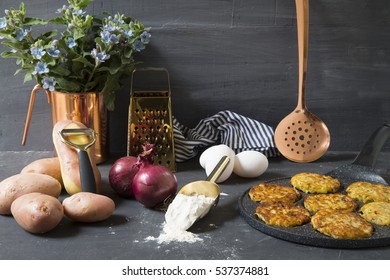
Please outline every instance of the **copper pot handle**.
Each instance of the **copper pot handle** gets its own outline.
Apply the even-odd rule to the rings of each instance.
[[[29,105],[27,113],[26,121],[23,136],[22,141],[22,145],[25,145],[27,137],[29,127],[32,115],[33,107],[34,107],[35,97],[38,90],[43,90],[46,92],[49,105],[51,102],[50,91],[43,89],[41,85],[37,84],[37,86],[36,84],[31,92]]]

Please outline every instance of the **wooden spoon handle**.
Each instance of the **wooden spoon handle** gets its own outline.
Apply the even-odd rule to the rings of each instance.
[[[308,9],[309,5],[308,0],[296,0],[297,25],[298,41],[298,47],[299,69],[299,73],[298,96],[298,103],[297,108],[302,110],[306,108],[305,96],[306,94],[306,82],[307,70],[308,48],[308,40],[309,18],[309,11]]]

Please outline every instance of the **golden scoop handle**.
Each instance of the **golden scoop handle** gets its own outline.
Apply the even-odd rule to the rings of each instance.
[[[215,183],[217,179],[221,176],[230,161],[230,158],[227,156],[223,156],[206,179],[206,181],[211,181],[209,182]]]

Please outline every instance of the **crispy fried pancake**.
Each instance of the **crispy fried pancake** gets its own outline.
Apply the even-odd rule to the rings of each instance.
[[[313,173],[304,172],[294,175],[291,179],[291,183],[293,187],[302,191],[306,193],[332,193],[337,191],[340,186],[340,182],[336,179],[329,176]]]
[[[373,202],[390,202],[390,186],[385,186],[381,184],[374,184],[367,182],[354,182],[346,188],[347,195],[351,197],[364,203]]]
[[[353,199],[345,195],[339,193],[333,194],[317,194],[308,196],[304,201],[304,207],[312,213],[314,213],[318,211],[327,209],[332,210],[339,210],[347,212],[351,212],[356,209],[357,205]]]
[[[310,221],[310,214],[304,207],[291,203],[275,203],[267,205],[261,205],[256,208],[256,215],[268,225],[284,227],[292,227],[301,225]]]
[[[389,226],[390,224],[390,203],[386,202],[372,202],[362,206],[360,210],[361,214],[362,217],[369,222],[380,225],[385,226]]]
[[[252,187],[249,192],[249,195],[252,201],[258,202],[262,204],[268,204],[282,202],[288,203],[292,203],[296,201],[300,198],[300,193],[296,190],[294,188],[282,186],[274,184],[259,184]]]
[[[328,236],[339,239],[354,239],[370,237],[373,233],[373,226],[368,222],[358,215],[354,213],[350,212],[346,212],[331,210],[321,210],[316,213],[311,219],[311,223],[314,229]]]

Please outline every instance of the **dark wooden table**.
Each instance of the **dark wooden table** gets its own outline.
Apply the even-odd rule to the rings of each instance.
[[[218,259],[262,259],[266,260],[307,259],[325,260],[342,259],[390,259],[390,246],[359,249],[340,249],[309,246],[286,241],[264,234],[248,225],[239,212],[238,199],[251,185],[267,180],[291,175],[304,171],[325,173],[341,165],[352,161],[357,153],[329,152],[323,157],[314,163],[293,163],[281,157],[270,159],[268,171],[259,178],[253,179],[245,179],[233,176],[220,185],[223,193],[217,208],[207,216],[192,227],[191,231],[204,240],[195,243],[173,242],[166,244],[148,240],[147,237],[158,237],[162,229],[165,213],[145,208],[135,200],[119,198],[110,187],[108,181],[108,172],[113,160],[107,162],[99,166],[103,180],[103,193],[113,198],[117,207],[113,216],[104,222],[89,224],[74,223],[65,218],[54,230],[42,235],[35,235],[28,233],[18,226],[12,216],[0,216],[0,259],[6,260],[31,259],[53,259],[58,260],[81,259],[91,260],[102,259],[127,259],[131,260],[148,259]],[[0,180],[17,173],[27,164],[35,159],[52,156],[52,152],[0,152]],[[176,175],[180,186],[192,181],[201,180],[206,177],[196,158],[187,162],[178,164]],[[377,171],[390,182],[390,167],[388,163],[389,153],[382,153],[378,160]],[[61,199],[68,195],[63,193]]]

